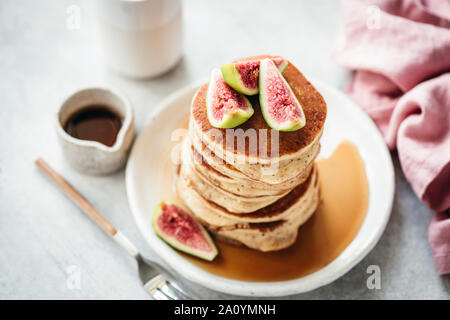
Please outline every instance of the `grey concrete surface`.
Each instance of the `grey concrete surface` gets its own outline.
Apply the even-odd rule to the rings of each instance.
[[[141,130],[147,116],[165,96],[195,80],[207,77],[211,68],[233,58],[267,52],[282,55],[294,62],[305,74],[340,88],[344,87],[351,75],[329,59],[338,26],[338,1],[208,1],[190,0],[184,2],[184,58],[172,71],[161,77],[144,81],[126,79],[109,70],[104,64],[91,1],[9,0],[0,3],[0,299],[149,299],[137,279],[134,262],[69,201],[38,170],[32,161],[41,155],[67,178],[148,256],[158,259],[156,254],[146,245],[135,224],[128,208],[123,171],[109,177],[90,177],[74,172],[63,159],[57,141],[52,119],[62,99],[78,87],[95,84],[111,85],[120,89],[129,97],[135,110],[137,129]],[[394,153],[397,188],[393,212],[386,231],[375,249],[358,265],[334,283],[309,293],[288,297],[295,299],[450,299],[450,279],[437,275],[427,238],[427,230],[432,214],[414,195],[402,172]],[[73,30],[66,29],[67,7],[73,3],[81,8],[81,29]],[[382,278],[380,290],[367,290],[367,267],[373,264],[380,266]],[[191,285],[202,298],[228,299],[233,297]],[[69,284],[71,267],[80,270],[81,287],[72,290]]]

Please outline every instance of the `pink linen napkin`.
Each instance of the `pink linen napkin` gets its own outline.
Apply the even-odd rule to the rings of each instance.
[[[450,273],[450,218],[449,214],[450,202],[450,1],[446,0],[371,0],[343,0],[341,8],[341,26],[333,55],[334,59],[341,65],[356,72],[347,90],[348,95],[371,116],[384,136],[388,147],[392,150],[397,149],[402,168],[416,195],[433,210],[436,214],[429,227],[429,240],[438,270],[440,274]]]

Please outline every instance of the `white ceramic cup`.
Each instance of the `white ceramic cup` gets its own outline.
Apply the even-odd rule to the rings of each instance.
[[[98,0],[98,21],[105,57],[111,67],[123,75],[134,78],[146,78],[159,75],[169,70],[180,60],[182,43],[182,8],[180,0]]]
[[[82,89],[77,91],[66,99],[62,104],[56,116],[56,128],[60,144],[66,159],[75,169],[83,173],[97,175],[102,175],[111,173],[123,167],[126,162],[127,156],[135,134],[133,111],[127,99],[116,90],[108,88],[95,87]],[[122,118],[122,125],[118,133],[114,145],[110,147],[96,141],[84,140],[75,138],[68,134],[64,129],[64,125],[71,116],[78,111],[90,105],[104,105],[108,107]]]

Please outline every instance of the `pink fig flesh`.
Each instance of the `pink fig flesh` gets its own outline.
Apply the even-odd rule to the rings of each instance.
[[[153,227],[157,235],[173,247],[186,253],[211,261],[217,254],[217,249],[209,235],[202,225],[197,221],[187,209],[176,203],[165,201],[158,206],[153,215]]]
[[[268,59],[261,60],[259,83],[260,89],[259,99],[262,113],[266,121],[271,128],[282,131],[294,131],[300,129],[305,125],[305,116],[302,107],[294,93],[287,82],[272,61]]]
[[[261,61],[256,59],[254,60],[247,60],[238,62],[231,64],[226,64],[221,66],[221,71],[223,75],[225,82],[234,89],[239,92],[246,95],[253,95],[257,94],[259,89],[258,85],[260,62]],[[288,62],[283,58],[271,58],[271,59],[279,69],[281,73],[286,69]]]
[[[249,119],[253,115],[254,111],[250,102],[246,97],[233,89],[225,82],[221,72],[217,69],[214,69],[211,74],[206,97],[206,103],[208,119],[212,126],[218,128],[233,128],[241,124]]]

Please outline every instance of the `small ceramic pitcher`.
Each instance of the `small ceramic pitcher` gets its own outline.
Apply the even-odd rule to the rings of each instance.
[[[83,173],[97,175],[102,175],[114,172],[123,167],[126,161],[129,149],[132,143],[135,134],[134,125],[134,118],[132,109],[128,101],[120,94],[115,90],[104,88],[97,87],[93,88],[88,88],[77,91],[65,100],[56,116],[56,128],[60,143],[65,157],[70,164],[77,170]],[[115,143],[110,147],[96,141],[84,140],[75,138],[68,134],[64,129],[64,125],[71,116],[78,111],[90,105],[104,105],[108,107],[122,118],[122,125],[117,135]]]

